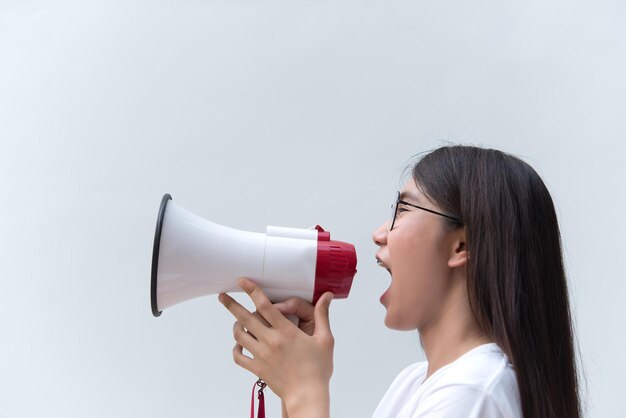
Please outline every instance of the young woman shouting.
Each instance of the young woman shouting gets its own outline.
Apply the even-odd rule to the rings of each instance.
[[[393,281],[379,301],[386,307],[385,326],[397,330],[417,330],[428,361],[411,364],[397,376],[374,411],[374,417],[440,418],[483,417],[539,418],[548,417],[577,418],[581,415],[568,293],[562,258],[559,227],[551,196],[536,171],[519,158],[497,150],[468,146],[446,146],[424,155],[413,167],[411,179],[405,184],[392,205],[392,216],[372,234],[378,248],[376,261],[390,272]],[[283,400],[283,417],[329,417],[330,403],[329,382],[332,374],[334,337],[330,329],[328,312],[332,294],[324,294],[314,306],[298,297],[273,305],[259,287],[249,280],[241,279],[240,285],[254,301],[257,311],[251,313],[224,293],[218,298],[237,319],[234,325],[235,346],[233,353],[235,363],[260,377]],[[298,328],[284,317],[293,313],[301,319]],[[252,354],[253,359],[243,354],[243,347]]]

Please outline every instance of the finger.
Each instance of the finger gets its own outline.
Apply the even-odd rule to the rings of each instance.
[[[238,282],[239,286],[250,296],[258,311],[272,327],[284,326],[285,324],[289,322],[273,305],[260,287],[250,280],[242,277]]]
[[[243,348],[240,344],[236,343],[232,351],[234,363],[256,375],[258,375],[255,370],[255,365],[253,359],[243,354]]]
[[[262,323],[268,327],[272,327],[271,326],[263,317],[258,311],[255,311],[251,314],[258,318],[261,322]]]
[[[263,324],[267,327],[271,327],[271,326],[261,315],[258,311],[256,311],[252,312],[253,317],[254,316]],[[248,333],[258,340],[254,334],[249,330],[247,330]]]
[[[259,318],[251,313],[244,307],[231,297],[224,293],[218,294],[218,299],[244,327],[254,335],[257,340],[265,341],[265,334],[268,330],[268,327],[263,324]]]
[[[332,337],[329,320],[329,307],[334,295],[332,292],[326,292],[320,298],[317,302],[315,306],[314,314],[315,322],[315,328],[314,335],[324,337]]]
[[[301,298],[293,297],[279,303],[273,305],[284,315],[295,315],[302,320],[306,322],[311,322],[314,318],[314,306],[307,301]]]
[[[233,325],[233,335],[236,342],[247,350],[256,358],[257,356],[259,345],[260,344],[256,338],[245,330],[243,326],[237,320]]]

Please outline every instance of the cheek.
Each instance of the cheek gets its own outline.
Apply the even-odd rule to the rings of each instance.
[[[418,264],[412,260],[394,271],[393,278],[390,288],[385,319],[385,325],[389,328],[399,330],[412,330],[420,327],[426,317],[428,317],[434,303],[432,296],[435,292],[433,288],[433,283],[427,279],[427,272],[421,271]]]
[[[441,255],[436,252],[437,245],[428,245],[436,238],[430,237],[427,233],[419,234],[414,233],[410,236],[405,237],[398,235],[396,240],[389,239],[388,245],[393,275],[385,320],[385,325],[391,329],[408,330],[419,328],[433,317],[441,306],[445,291],[445,280],[443,276]],[[417,239],[418,235],[422,239]]]

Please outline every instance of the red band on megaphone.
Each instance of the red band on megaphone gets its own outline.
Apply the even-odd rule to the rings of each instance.
[[[316,304],[317,300],[328,290],[335,294],[334,298],[347,298],[349,294],[354,276],[356,273],[356,252],[353,245],[345,242],[330,240],[330,234],[317,224],[318,235],[317,256],[316,262],[315,285],[312,304]]]

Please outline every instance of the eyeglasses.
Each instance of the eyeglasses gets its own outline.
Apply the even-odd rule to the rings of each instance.
[[[400,199],[401,194],[397,191],[397,196],[395,201],[392,205],[391,209],[392,209],[392,219],[389,230],[390,231],[392,230],[395,223],[397,217],[397,213],[398,205],[401,204],[409,206],[416,208],[435,214],[439,215],[452,220],[457,223],[461,223],[459,218],[445,214],[426,208],[416,205],[407,202]]]

